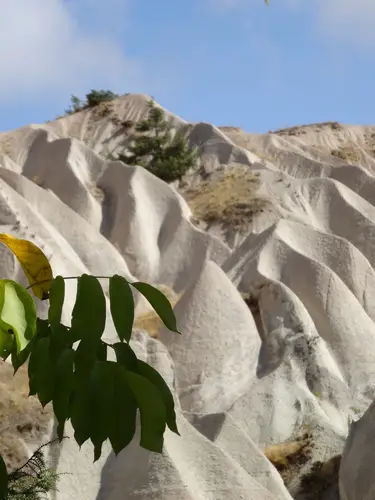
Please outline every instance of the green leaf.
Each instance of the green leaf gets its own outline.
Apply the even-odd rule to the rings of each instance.
[[[106,303],[104,294],[101,286],[99,282],[95,277],[84,274],[78,278],[76,303],[75,303],[72,314],[71,329],[81,338],[85,338],[90,339],[94,342],[101,338],[105,328],[106,312]]]
[[[37,335],[36,333],[37,338],[41,338],[48,337],[51,335],[51,329],[48,320],[42,319],[38,317],[37,320]]]
[[[81,447],[83,443],[89,439],[90,435],[90,417],[89,398],[88,387],[81,385],[74,390],[70,403],[70,413],[72,426],[75,432],[74,435],[77,444]]]
[[[70,408],[71,422],[75,432],[74,437],[80,447],[90,436],[90,424],[89,389],[91,372],[96,360],[96,352],[97,346],[89,341],[85,340],[81,340],[76,351],[75,360],[75,367],[74,380],[75,390],[72,396]]]
[[[75,364],[75,371],[77,378],[77,383],[88,383],[91,373],[94,364],[97,359],[97,353],[98,343],[93,344],[90,340],[82,339],[79,344],[76,351]]]
[[[0,457],[0,500],[7,500],[8,498],[8,475],[5,463],[1,455]]]
[[[70,330],[65,325],[61,324],[55,324],[54,328],[50,335],[51,341],[51,354],[52,362],[56,363],[64,350],[71,348],[73,344],[73,340],[70,334]]]
[[[70,417],[70,398],[74,389],[74,365],[75,351],[72,349],[66,349],[61,355],[56,365],[53,396],[53,401],[52,399],[54,413],[60,425],[60,431],[63,433],[58,437],[62,440],[65,421]]]
[[[34,337],[24,349],[18,353],[17,354],[16,349],[13,349],[11,358],[13,367],[14,369],[14,375],[18,370],[27,360],[30,355],[31,352],[35,342],[36,337]]]
[[[140,445],[148,450],[161,453],[163,446],[163,437],[166,426],[166,408],[162,397],[158,389],[146,378],[131,371],[127,371],[121,365],[119,369],[123,370],[124,376],[127,383],[136,398],[140,410],[141,430],[141,434]]]
[[[11,329],[9,332],[3,331],[5,330],[0,329],[0,357],[4,360],[5,360],[9,357],[10,353],[15,352],[16,350],[16,344],[14,336],[11,332]]]
[[[167,384],[163,378],[153,367],[146,363],[138,359],[138,373],[153,383],[155,387],[159,390],[160,394],[163,399],[166,409],[166,422],[170,430],[178,434],[179,434],[177,427],[176,420],[176,416],[174,406],[174,400],[171,392]]]
[[[134,319],[134,298],[129,284],[126,279],[118,275],[115,275],[109,279],[110,310],[116,330],[119,336],[120,340],[124,340],[129,341],[131,336]]]
[[[96,351],[96,356],[98,361],[106,361],[107,359],[107,343],[106,345],[103,341],[99,341]]]
[[[31,353],[29,362],[28,366],[29,388],[29,396],[34,395],[36,395],[38,391],[38,378],[36,374],[36,372],[38,369],[38,357],[36,348],[38,343],[40,339],[36,339],[34,346]]]
[[[112,408],[113,416],[113,423],[109,433],[109,437],[113,450],[116,455],[132,441],[136,430],[136,419],[138,406],[137,401],[128,386],[127,381],[124,375],[124,371],[119,365],[115,365],[114,400]]]
[[[108,361],[96,361],[91,374],[89,394],[90,392],[90,438],[94,445],[94,462],[100,458],[102,445],[105,440],[109,437],[110,432],[113,427],[114,415],[113,409],[115,393],[115,363]]]
[[[36,394],[36,392],[43,407],[52,400],[54,387],[54,365],[52,361],[50,349],[50,338],[43,338],[38,340],[32,350],[30,358],[28,370],[30,387],[30,391],[29,395]]]
[[[53,281],[50,289],[49,296],[50,303],[48,313],[48,318],[49,322],[53,328],[60,324],[64,301],[65,289],[65,282],[62,276],[57,276]]]
[[[52,362],[50,354],[50,339],[41,339],[37,345],[39,346],[39,357],[38,362],[44,366],[40,370],[38,380],[38,390],[37,395],[39,400],[44,408],[48,403],[52,401],[53,396],[54,384],[54,365]]]
[[[124,343],[119,342],[112,345],[116,355],[117,362],[124,366],[127,369],[131,371],[138,372],[138,360],[134,352],[129,345],[130,344]]]
[[[165,295],[161,291],[150,285],[146,283],[140,282],[136,282],[131,285],[138,290],[150,303],[164,324],[168,329],[177,333],[180,333],[177,328],[176,319],[171,305],[169,301]]]
[[[26,289],[14,281],[10,280],[0,280],[0,329],[1,333],[0,340],[0,350],[3,352],[7,350],[9,346],[13,347],[13,340],[11,345],[9,337],[15,336],[16,348],[17,353],[24,349],[36,333],[36,311],[34,302],[31,296]]]

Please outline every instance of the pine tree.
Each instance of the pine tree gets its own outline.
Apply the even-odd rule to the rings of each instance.
[[[147,117],[143,120],[137,123],[135,127],[135,133],[131,138],[131,142],[127,150],[126,154],[120,154],[118,159],[129,165],[138,165],[144,167],[156,176],[167,182],[171,182],[182,177],[188,170],[196,164],[198,154],[196,149],[191,149],[182,130],[176,132],[174,136],[172,134],[172,126],[165,118],[163,110],[155,105],[152,100],[148,102],[148,110]]]
[[[72,114],[81,110],[82,109],[84,104],[82,102],[77,96],[73,95],[71,95],[71,104],[70,108],[66,109],[65,112],[67,114]]]

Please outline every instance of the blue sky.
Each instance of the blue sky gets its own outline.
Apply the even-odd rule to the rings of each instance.
[[[375,124],[375,29],[375,0],[271,0],[268,7],[260,0],[92,0],[0,0],[0,131],[53,119],[68,107],[71,93],[82,97],[92,88],[108,88],[118,93],[143,92],[153,95],[158,102],[183,118],[193,121],[207,121],[219,125],[239,126],[250,132],[264,132],[285,126],[331,120],[347,123]]]

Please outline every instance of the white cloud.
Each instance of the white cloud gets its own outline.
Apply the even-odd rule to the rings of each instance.
[[[120,20],[123,24],[126,18],[118,15],[126,13],[126,0],[109,0],[105,2],[98,0],[0,0],[0,102],[9,102],[25,98],[45,96],[68,96],[72,93],[83,94],[95,84],[109,87],[127,85],[132,81],[136,81],[139,68],[136,62],[127,57],[119,40]]]

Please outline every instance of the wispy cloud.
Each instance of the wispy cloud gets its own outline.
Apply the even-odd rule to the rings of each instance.
[[[375,40],[375,0],[269,0],[269,8],[281,8],[287,11],[285,14],[287,16],[289,12],[303,9],[310,19],[312,29],[329,40],[345,43],[350,43],[352,47],[373,49]],[[205,0],[208,4],[219,12],[245,8],[249,9],[253,9],[260,6],[265,7],[264,0]]]
[[[0,0],[0,66],[1,70],[0,87],[0,103],[9,103],[38,96],[52,96],[74,93],[84,93],[94,84],[118,87],[123,82],[136,81],[139,75],[139,68],[137,62],[128,58],[116,34],[125,25],[126,0],[109,0],[105,2],[94,0]]]
[[[264,0],[205,0],[206,4],[212,9],[216,10],[218,12],[223,12],[238,9],[253,7],[259,5],[264,5]],[[273,0],[269,0],[270,2]]]
[[[374,28],[375,20],[375,4],[374,0],[316,0],[312,3],[316,9],[316,19],[319,30],[327,36],[343,42],[348,42],[362,48],[373,48],[373,44],[375,40],[375,32]]]

